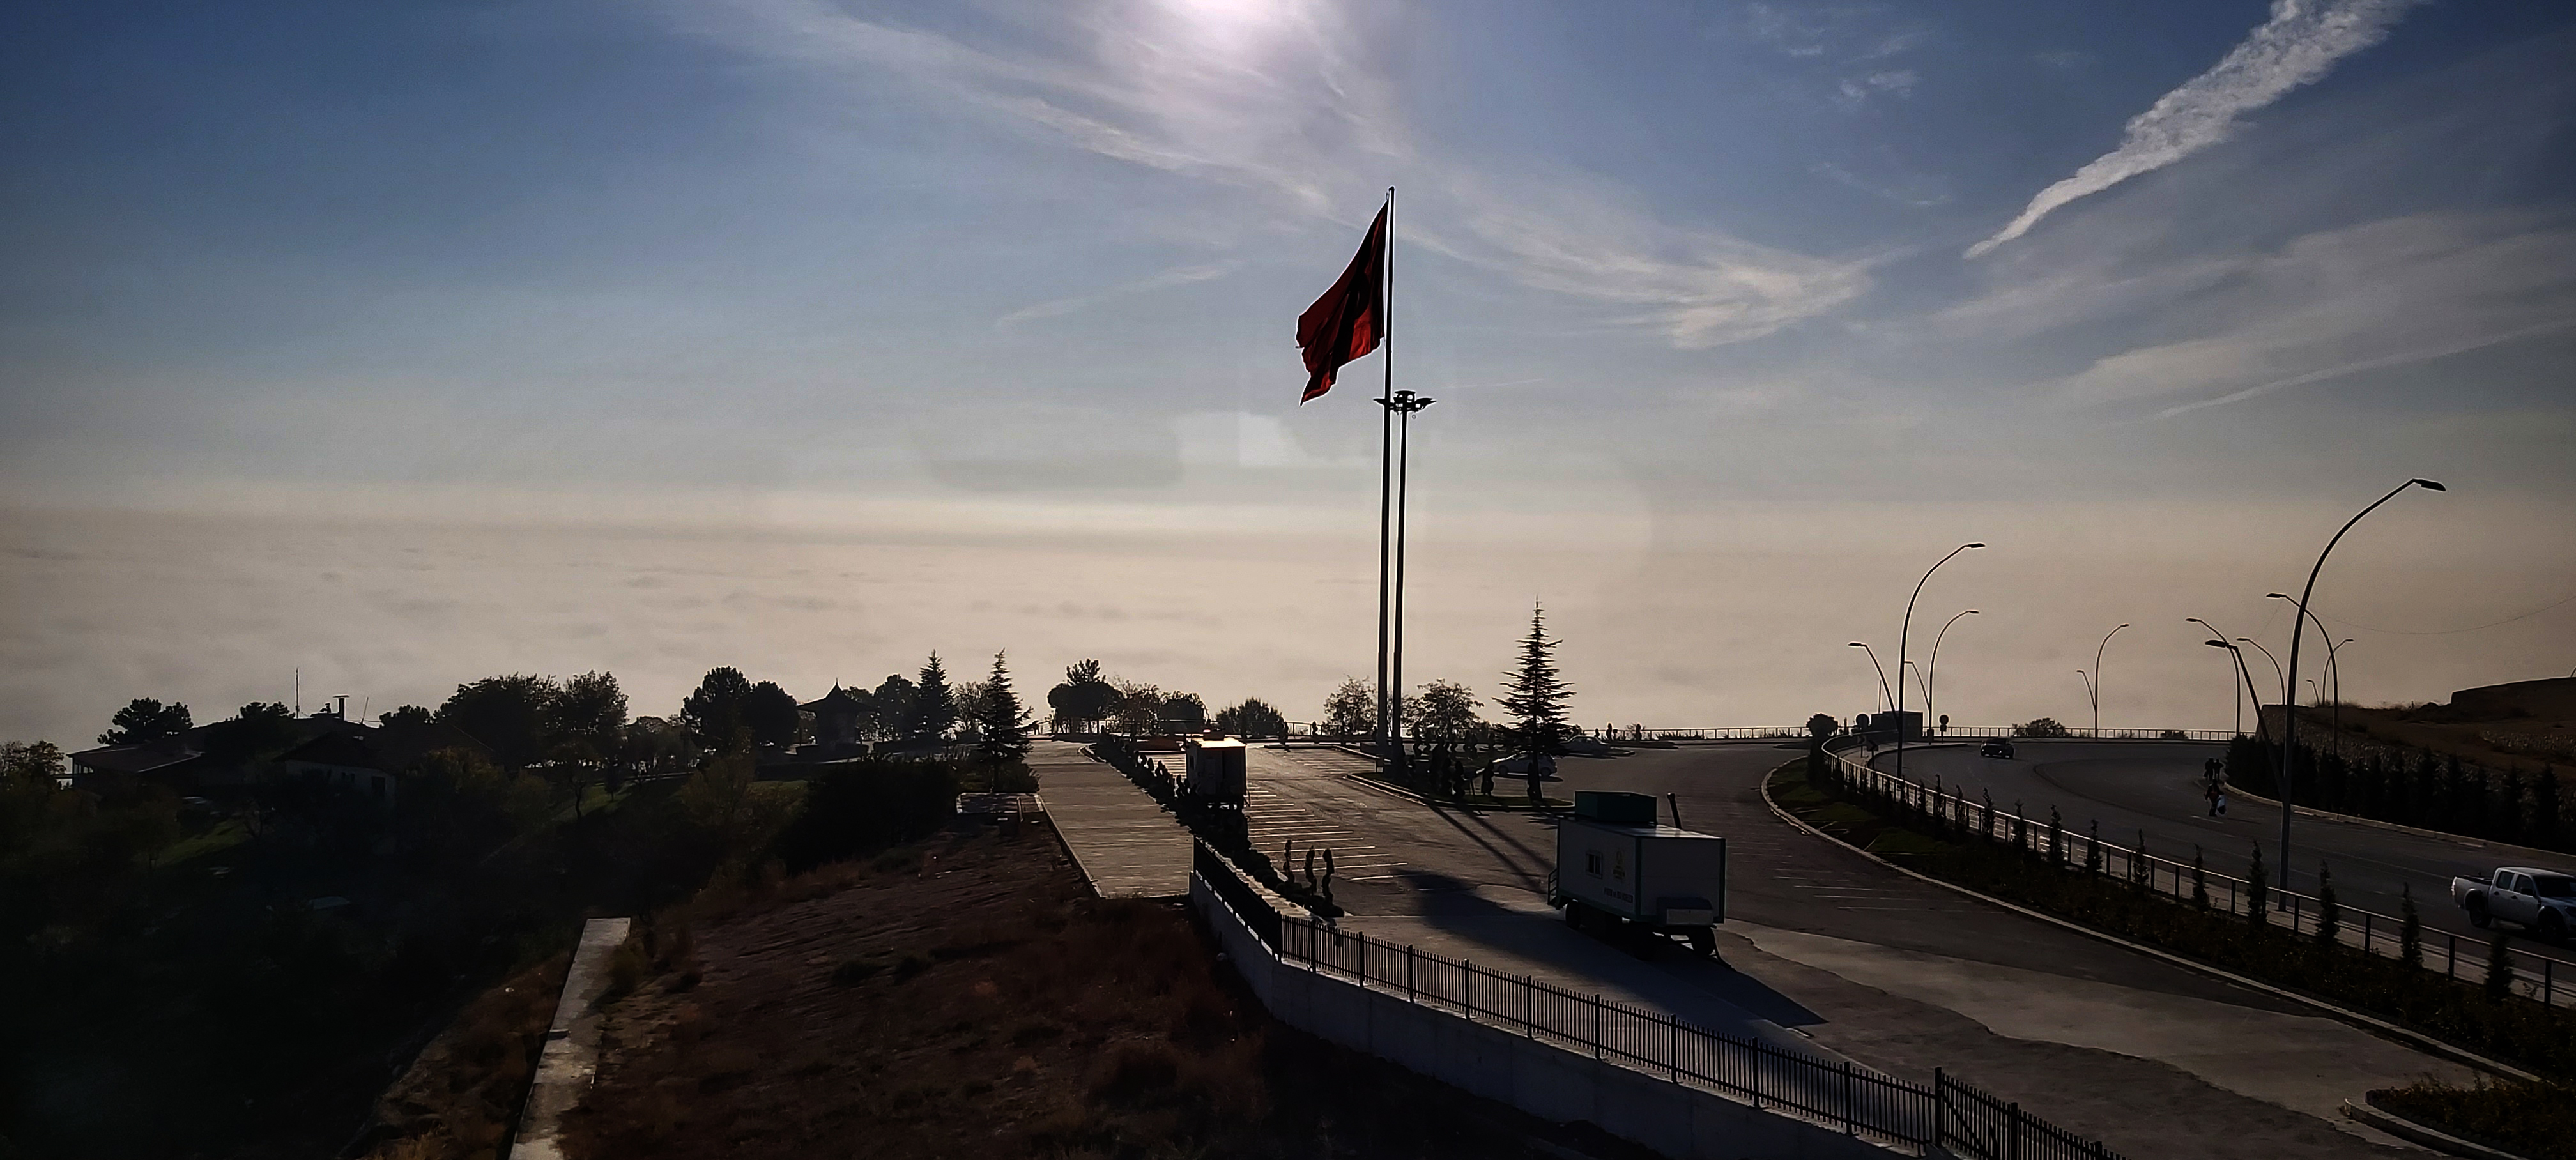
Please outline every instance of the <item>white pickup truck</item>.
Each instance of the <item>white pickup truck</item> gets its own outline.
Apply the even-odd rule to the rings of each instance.
[[[2499,919],[2519,924],[2538,937],[2553,942],[2564,940],[2571,928],[2576,928],[2576,877],[2559,871],[2525,867],[2499,867],[2489,875],[2452,878],[2450,891],[2454,902],[2465,910],[2473,926],[2484,929]]]

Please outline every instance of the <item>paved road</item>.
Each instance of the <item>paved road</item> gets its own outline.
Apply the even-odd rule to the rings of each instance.
[[[2259,840],[2268,863],[2278,859],[2279,810],[2233,797],[2226,818],[2210,818],[2198,784],[2203,760],[2223,752],[2223,746],[2163,742],[2023,741],[2013,762],[1983,758],[1971,744],[1908,748],[1905,773],[1914,781],[1933,780],[1971,797],[1991,791],[2000,809],[2019,801],[2040,818],[2055,804],[2074,834],[2098,819],[2104,839],[2128,847],[2143,829],[2151,853],[2187,861],[2195,844],[2204,849],[2211,870],[2244,878],[2251,850]],[[2565,855],[2460,837],[2434,836],[2301,814],[2293,818],[2293,889],[2313,894],[2320,859],[2331,865],[2340,903],[2391,916],[2399,912],[2401,886],[2411,887],[2428,933],[2428,949],[2438,954],[2446,945],[2437,935],[2458,934],[2466,954],[2482,955],[2487,935],[2474,930],[2447,897],[2449,878],[2511,864],[2563,865]],[[1892,769],[1892,751],[1882,750],[1872,764]],[[2529,948],[2558,955],[2565,952],[2535,942]]]
[[[1938,1066],[2134,1157],[2264,1157],[2422,1154],[2333,1114],[2340,1101],[2427,1073],[2462,1081],[2464,1071],[2274,999],[1926,885],[1779,821],[1758,799],[1759,778],[1792,754],[1764,745],[1710,745],[1563,764],[1565,788],[1673,793],[1687,826],[1729,836],[1732,883],[1720,962],[1691,958],[1676,947],[1648,961],[1615,953],[1565,928],[1539,895],[1552,857],[1552,822],[1530,814],[1472,812],[1415,804],[1346,779],[1314,755],[1256,749],[1251,774],[1269,793],[1265,825],[1327,826],[1390,857],[1386,870],[1336,888],[1350,927],[1387,940],[1651,1002],[1700,1021],[1790,1040],[1922,1081]]]

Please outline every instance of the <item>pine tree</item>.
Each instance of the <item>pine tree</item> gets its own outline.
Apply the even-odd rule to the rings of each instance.
[[[2400,959],[2409,967],[2422,967],[2422,925],[2419,911],[2411,892],[2411,884],[2401,884],[2401,902]]]
[[[2511,997],[2514,972],[2507,934],[2499,932],[2492,937],[2483,984],[2484,995],[2492,1003],[2502,1003]]]
[[[2339,939],[2340,907],[2332,884],[2330,867],[2321,860],[2317,901],[2317,927],[2315,936],[2320,945],[2334,946]]]
[[[2555,849],[2558,841],[2561,809],[2561,788],[2558,777],[2551,766],[2544,766],[2535,784],[2532,823],[2532,842],[2543,848]]]
[[[976,749],[976,763],[987,770],[996,790],[1000,790],[1008,772],[1022,768],[1030,748],[1028,716],[1012,687],[1003,652],[996,652],[985,688],[978,725],[980,734]]]
[[[1559,677],[1552,654],[1559,643],[1546,635],[1543,610],[1535,605],[1529,633],[1520,641],[1521,659],[1516,671],[1506,674],[1504,695],[1498,705],[1516,721],[1515,731],[1519,744],[1531,754],[1560,752],[1567,719],[1565,704],[1572,688]]]
[[[921,672],[911,700],[906,732],[914,740],[944,740],[958,720],[957,702],[940,659],[934,650]]]
[[[2253,848],[2247,879],[2248,916],[2251,921],[2259,926],[2266,922],[2266,906],[2268,898],[2268,873],[2265,866],[2259,842]]]

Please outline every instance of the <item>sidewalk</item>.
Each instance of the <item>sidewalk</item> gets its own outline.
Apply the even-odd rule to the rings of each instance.
[[[1081,746],[1069,742],[1036,741],[1028,759],[1049,817],[1096,894],[1102,897],[1176,898],[1187,896],[1193,849],[1191,835],[1142,790],[1110,766],[1084,756]]]

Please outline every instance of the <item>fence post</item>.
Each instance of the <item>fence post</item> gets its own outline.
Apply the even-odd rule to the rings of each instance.
[[[1534,999],[1535,985],[1534,976],[1524,976],[1524,1017],[1525,1037],[1535,1041],[1534,1007]]]
[[[1935,1102],[1935,1121],[1930,1143],[1938,1147],[1947,1143],[1947,1128],[1950,1118],[1948,1114],[1948,1088],[1945,1069],[1936,1067],[1934,1088]]]
[[[1595,1050],[1596,1061],[1603,1059],[1603,1052],[1601,1028],[1602,1018],[1602,998],[1598,992],[1592,998],[1593,1019],[1591,1039]]]
[[[2373,916],[2371,912],[2364,912],[2365,921],[2362,948],[2365,954],[2369,953],[2371,946],[2373,923]]]
[[[1854,1076],[1851,1061],[1846,1060],[1841,1063],[1842,1079],[1842,1112],[1841,1117],[1846,1134],[1856,1134],[1856,1120],[1854,1112]]]
[[[1471,960],[1462,959],[1462,1003],[1465,1017],[1472,1025],[1474,1013],[1473,1002],[1473,982],[1474,974]]]
[[[2544,970],[2543,1000],[2545,1005],[2554,1005],[2554,959],[2543,958]]]
[[[2023,1132],[2023,1118],[2018,1102],[2013,1102],[2009,1108],[2009,1135],[2008,1154],[2009,1160],[2021,1160],[2021,1140]]]
[[[2446,978],[2456,980],[2457,951],[2457,937],[2455,933],[2448,936],[2448,961],[2446,967]]]
[[[1356,953],[1358,968],[1358,980],[1363,991],[1367,988],[1366,961],[1366,951],[1367,941],[1363,931],[1358,935],[1358,945]]]
[[[1678,1015],[1667,1013],[1668,1035],[1668,1065],[1670,1082],[1678,1084]]]
[[[1415,1001],[1415,952],[1412,944],[1407,944],[1406,951],[1406,991],[1409,1004]]]
[[[1316,952],[1317,916],[1310,911],[1309,920],[1309,937],[1307,947],[1309,960],[1310,974],[1318,970]]]

